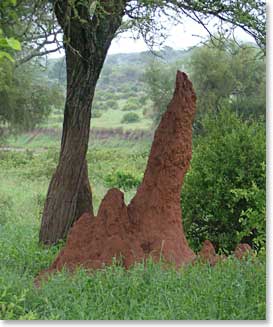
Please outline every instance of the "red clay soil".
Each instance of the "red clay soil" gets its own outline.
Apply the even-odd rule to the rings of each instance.
[[[234,256],[238,259],[240,260],[247,256],[251,254],[252,250],[249,244],[245,243],[241,243],[237,245],[234,252]]]
[[[121,258],[123,265],[127,268],[136,262],[142,261],[151,256],[156,261],[162,257],[166,262],[172,262],[176,267],[193,262],[196,256],[189,246],[185,237],[181,220],[180,194],[184,176],[189,166],[192,153],[192,125],[194,117],[196,97],[191,83],[185,73],[177,71],[176,84],[173,98],[167,108],[155,133],[153,142],[144,177],[142,183],[138,189],[136,195],[128,206],[124,203],[124,195],[119,189],[110,189],[102,201],[96,218],[87,213],[82,215],[73,226],[68,236],[67,242],[49,269],[41,273],[42,274],[59,270],[63,267],[72,270],[77,266],[82,266],[88,269],[96,269],[112,263],[113,257]]]
[[[205,240],[203,243],[203,245],[199,253],[199,257],[201,261],[201,262],[206,263],[208,262],[211,266],[213,266],[218,262],[225,259],[226,257],[223,255],[217,255],[215,249],[213,245],[209,240]]]

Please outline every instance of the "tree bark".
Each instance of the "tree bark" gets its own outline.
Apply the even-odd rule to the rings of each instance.
[[[89,137],[91,113],[91,106],[97,81],[109,47],[121,22],[124,11],[125,1],[118,0],[112,1],[102,1],[91,17],[88,6],[82,6],[83,1],[76,2],[72,5],[70,1],[57,0],[55,4],[55,13],[64,33],[67,76],[67,92],[65,108],[60,156],[58,165],[50,183],[42,217],[39,239],[43,244],[54,244],[65,238],[74,221],[85,212],[93,214],[91,189],[89,184],[86,157]]]

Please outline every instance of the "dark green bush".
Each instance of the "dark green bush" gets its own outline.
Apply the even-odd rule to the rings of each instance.
[[[118,109],[118,104],[116,100],[112,99],[111,99],[107,101],[106,100],[106,105],[108,109],[110,109],[114,110]]]
[[[265,127],[262,123],[256,122],[248,123],[241,120],[234,114],[224,110],[216,117],[207,117],[204,122],[204,134],[197,139],[192,158],[191,167],[185,179],[182,194],[183,219],[186,233],[192,247],[197,251],[205,239],[211,240],[217,248],[229,251],[233,250],[237,242],[246,242],[258,250],[265,247]]]
[[[139,108],[139,106],[135,103],[131,102],[127,102],[123,107],[123,109],[121,110],[126,111],[131,111],[138,110]]]
[[[122,123],[130,123],[139,122],[140,120],[140,118],[138,114],[132,112],[128,112],[130,113],[125,114],[122,119],[121,122]]]
[[[109,108],[106,103],[105,101],[94,101],[92,105],[92,114],[94,111],[97,112],[107,111]]]
[[[120,188],[126,191],[136,187],[141,183],[142,177],[141,175],[136,175],[130,172],[118,171],[114,173],[106,175],[105,180],[106,185],[109,187],[115,187]]]
[[[101,112],[97,110],[93,110],[91,114],[92,118],[100,118],[102,116],[102,112]]]

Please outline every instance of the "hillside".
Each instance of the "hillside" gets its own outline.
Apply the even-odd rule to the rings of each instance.
[[[185,59],[190,53],[190,51],[180,50],[175,50],[169,47],[165,47],[164,49],[155,53],[150,52],[128,53],[124,53],[108,55],[100,76],[97,86],[93,104],[92,117],[92,127],[96,129],[112,129],[135,130],[149,130],[153,124],[148,114],[151,107],[151,102],[146,93],[146,89],[144,81],[144,72],[150,64],[156,61],[169,65]],[[66,80],[65,61],[63,57],[59,59],[50,59],[45,70],[46,78],[50,80],[58,83],[65,87]],[[61,128],[62,124],[62,120],[63,108],[55,108],[51,114],[48,120],[43,127],[50,128]],[[129,122],[122,118],[129,113],[135,113],[134,117]]]

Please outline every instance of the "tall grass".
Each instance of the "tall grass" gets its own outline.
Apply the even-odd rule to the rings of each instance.
[[[63,244],[49,248],[38,245],[38,235],[41,213],[50,177],[58,156],[57,150],[43,153],[0,153],[0,319],[111,319],[199,319],[265,319],[266,310],[265,299],[266,282],[265,277],[265,261],[262,257],[240,262],[231,258],[213,268],[199,263],[179,270],[165,269],[162,265],[149,262],[146,266],[138,264],[127,271],[115,264],[104,269],[90,273],[80,269],[73,275],[68,274],[65,270],[54,275],[38,289],[34,287],[34,279],[41,270],[46,268],[51,264]],[[146,163],[149,147],[147,143],[132,145],[131,142],[105,143],[102,148],[99,142],[92,144],[92,153],[88,154],[89,166],[89,174],[94,186],[96,207],[106,191],[104,180],[105,174],[117,169],[126,170],[131,169],[132,173],[143,173]],[[135,188],[127,192],[128,200],[134,194]]]

